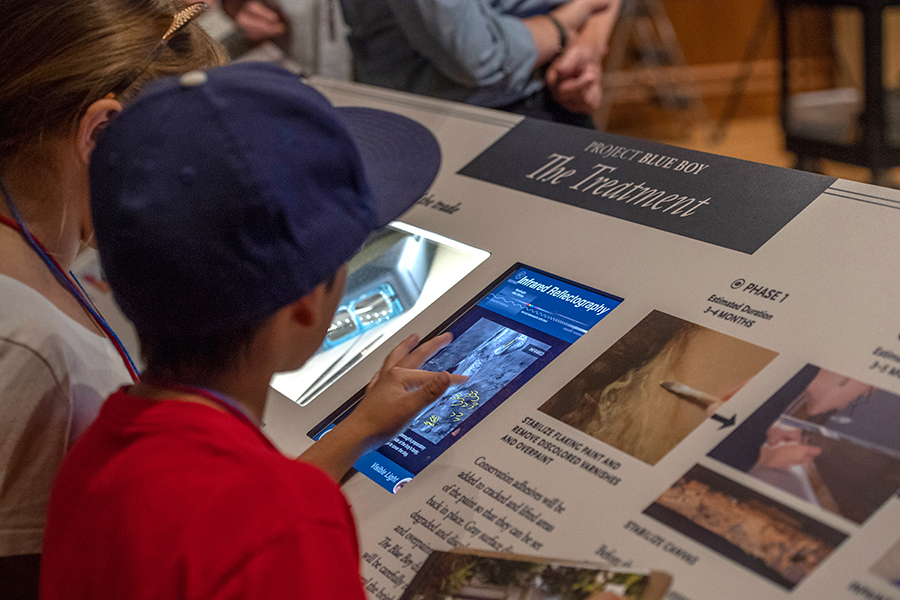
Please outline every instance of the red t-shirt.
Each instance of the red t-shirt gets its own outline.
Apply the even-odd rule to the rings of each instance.
[[[138,399],[120,391],[109,398],[95,421],[66,456],[52,491],[42,559],[41,594],[42,600],[99,598],[110,599],[193,599],[256,598],[363,599],[357,539],[350,510],[338,486],[318,468],[285,458],[255,427],[233,415],[197,403]]]

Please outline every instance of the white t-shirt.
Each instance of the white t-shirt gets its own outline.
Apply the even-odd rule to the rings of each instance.
[[[104,400],[120,386],[132,383],[122,360],[109,340],[89,330],[62,312],[34,289],[8,276],[0,275],[0,556],[40,553],[48,500],[53,478],[67,449],[95,418]]]

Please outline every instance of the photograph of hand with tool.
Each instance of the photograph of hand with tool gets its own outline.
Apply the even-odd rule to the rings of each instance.
[[[659,311],[653,311],[643,319],[544,404],[539,410],[649,464],[655,464],[698,426],[717,411],[776,356],[774,352]]]
[[[900,397],[871,385],[813,365],[807,365],[711,452],[710,456],[791,494],[819,508],[861,524],[900,488],[900,442],[894,425],[900,417]]]

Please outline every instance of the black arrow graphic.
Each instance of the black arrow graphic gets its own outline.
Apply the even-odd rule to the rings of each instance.
[[[719,428],[720,430],[734,425],[736,421],[736,414],[735,414],[728,418],[722,416],[717,414],[713,414],[711,418],[723,424]]]

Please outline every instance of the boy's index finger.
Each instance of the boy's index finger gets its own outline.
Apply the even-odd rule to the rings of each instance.
[[[446,332],[431,339],[417,347],[398,363],[398,366],[413,369],[418,369],[437,352],[446,346],[452,341],[453,337],[450,332]]]
[[[385,359],[381,371],[385,371],[397,366],[405,366],[400,364],[410,353],[415,348],[419,341],[418,335],[412,334],[405,339],[392,350]]]
[[[446,374],[448,378],[448,383],[447,387],[457,386],[469,380],[468,376],[456,374],[452,374],[442,371],[436,372],[398,367],[392,372],[400,378],[401,383],[406,389],[411,390],[417,389],[433,380],[439,375]]]

